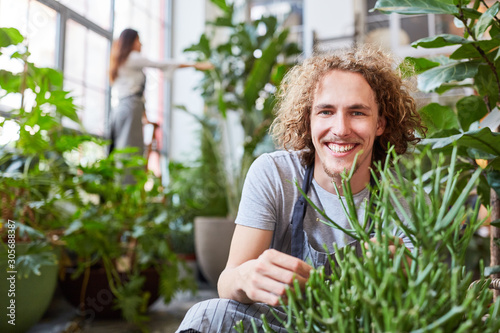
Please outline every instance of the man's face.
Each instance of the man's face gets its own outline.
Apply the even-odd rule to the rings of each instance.
[[[374,92],[361,74],[344,71],[334,70],[324,76],[320,82],[314,97],[311,113],[311,131],[312,141],[315,148],[315,178],[321,185],[321,180],[331,182],[332,177],[338,177],[345,169],[349,171],[352,167],[355,156],[359,153],[356,165],[356,176],[353,181],[363,182],[363,188],[370,176],[369,169],[371,162],[372,151],[375,138],[383,133],[385,128],[385,119],[379,116]]]

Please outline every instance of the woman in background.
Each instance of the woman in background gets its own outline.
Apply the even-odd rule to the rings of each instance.
[[[148,67],[157,68],[165,71],[169,76],[176,68],[181,68],[192,67],[199,70],[207,70],[213,68],[212,64],[208,63],[196,63],[180,62],[170,59],[159,61],[152,61],[144,57],[140,54],[142,45],[137,31],[133,29],[125,29],[120,35],[119,39],[114,43],[111,51],[110,68],[110,81],[118,95],[119,103],[117,107],[113,109],[111,113],[109,139],[111,139],[111,144],[109,148],[109,154],[114,149],[118,149],[128,147],[136,147],[141,157],[144,153],[143,119],[147,122],[144,104],[144,93],[146,78],[142,68]]]

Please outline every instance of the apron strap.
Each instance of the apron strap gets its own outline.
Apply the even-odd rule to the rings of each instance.
[[[305,198],[301,195],[294,205],[291,224],[292,224],[291,252],[292,256],[293,256],[303,260],[303,245],[304,241],[303,226],[303,221],[307,208],[307,202]],[[307,195],[312,181],[312,177],[314,168],[314,162],[306,168],[306,170],[303,182],[302,187],[303,192]]]

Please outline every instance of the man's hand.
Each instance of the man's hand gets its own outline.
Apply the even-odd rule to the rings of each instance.
[[[274,306],[279,305],[279,298],[285,295],[287,286],[293,286],[294,279],[297,279],[302,289],[309,276],[310,271],[312,267],[301,260],[273,249],[270,249],[265,251],[256,259],[247,262],[241,266],[240,274],[241,282],[241,289],[252,302],[262,302]]]

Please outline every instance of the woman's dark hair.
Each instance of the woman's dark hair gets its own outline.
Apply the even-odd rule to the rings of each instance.
[[[111,50],[110,65],[110,80],[112,84],[117,77],[119,68],[124,64],[131,52],[135,41],[138,37],[138,31],[129,28],[122,31],[120,35],[118,40],[114,42]]]

